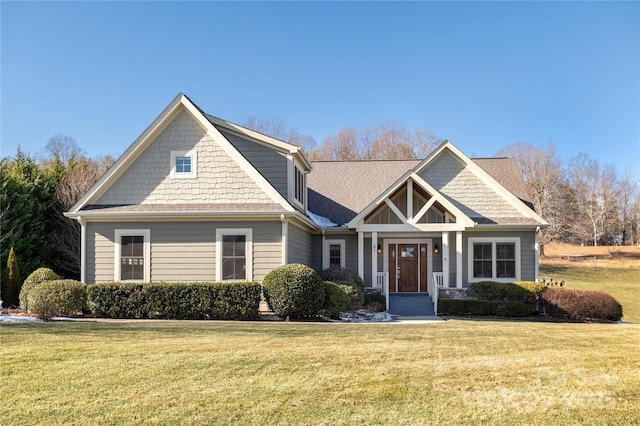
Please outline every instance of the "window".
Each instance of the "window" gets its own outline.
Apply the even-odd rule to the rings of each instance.
[[[148,229],[142,230],[126,230],[116,229],[115,235],[114,281],[149,281],[150,275],[150,263],[149,259],[150,247],[150,232]]]
[[[252,274],[252,229],[218,229],[216,233],[216,244],[217,260],[216,277],[218,281],[250,281],[253,279]]]
[[[325,240],[323,250],[323,269],[334,268],[344,268],[346,255],[345,250],[345,240]]]
[[[514,238],[495,239],[489,238],[469,238],[469,251],[471,254],[469,257],[469,282],[475,282],[490,279],[502,282],[510,282],[520,280],[520,238]]]
[[[197,153],[194,149],[190,151],[171,151],[170,159],[171,163],[170,177],[174,179],[192,179],[197,177]]]
[[[305,176],[303,172],[296,166],[294,166],[294,199],[302,205],[304,205],[305,193]]]

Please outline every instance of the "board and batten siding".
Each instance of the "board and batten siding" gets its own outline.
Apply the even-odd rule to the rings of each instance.
[[[185,282],[204,281],[216,281],[216,229],[252,229],[253,239],[253,279],[260,282],[266,274],[281,264],[281,221],[230,222],[196,221],[194,222],[164,222],[152,223],[138,222],[116,223],[87,223],[87,263],[86,280],[87,284],[98,282],[109,282],[114,280],[114,238],[116,229],[149,229],[151,236],[151,281]]]
[[[289,222],[288,227],[288,250],[287,252],[288,256],[287,263],[299,263],[313,267],[312,252],[312,234]]]
[[[288,191],[287,160],[286,155],[273,149],[261,144],[244,138],[240,136],[220,128],[217,128],[223,135],[274,187],[286,200],[288,197]]]
[[[535,271],[535,259],[537,255],[535,247],[535,231],[483,231],[481,232],[463,232],[463,263],[462,267],[463,273],[463,282],[465,287],[468,287],[468,281],[469,277],[468,264],[470,254],[468,248],[468,238],[491,238],[497,240],[503,237],[506,238],[520,237],[521,263],[521,281],[534,281],[536,276]],[[450,264],[450,269],[455,268],[455,264]]]

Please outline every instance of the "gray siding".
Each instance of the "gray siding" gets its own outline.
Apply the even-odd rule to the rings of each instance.
[[[526,281],[533,281],[535,278],[535,261],[536,257],[535,244],[535,233],[532,231],[510,231],[508,232],[488,231],[482,232],[463,232],[463,283],[468,288],[468,281],[469,277],[468,264],[470,254],[468,248],[468,239],[482,237],[496,238],[505,237],[520,237],[521,263],[521,280]],[[455,263],[451,266],[455,269]]]
[[[116,229],[149,229],[151,236],[151,281],[189,282],[194,281],[216,281],[216,255],[215,250],[216,228],[251,228],[253,232],[253,279],[259,281],[270,271],[281,264],[281,221],[231,222],[204,222],[114,223],[87,223],[87,264],[86,283],[114,281],[114,237]]]
[[[312,234],[289,222],[288,227],[288,263],[299,263],[313,267],[314,263],[312,259],[313,254],[312,251]]]
[[[219,128],[220,131],[243,155],[274,187],[285,199],[288,199],[287,159],[285,155],[273,149],[224,130]]]

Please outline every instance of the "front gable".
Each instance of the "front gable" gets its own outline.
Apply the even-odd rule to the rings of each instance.
[[[545,221],[519,199],[506,189],[486,172],[449,142],[445,142],[426,159],[414,169],[417,174],[468,217],[476,224],[503,225],[545,225]]]
[[[235,203],[249,200],[253,203],[272,203],[271,199],[225,151],[219,144],[186,110],[182,110],[117,179],[94,204],[216,204]],[[172,172],[175,168],[175,153],[192,153],[194,162],[192,168],[196,172],[191,176],[183,178]]]
[[[186,96],[180,94],[127,150],[116,163],[70,211],[68,215],[72,217],[85,207],[94,205],[167,205],[264,204],[279,205],[283,211],[295,211],[291,205],[220,132]],[[189,157],[193,162],[190,176],[176,176],[176,158]]]

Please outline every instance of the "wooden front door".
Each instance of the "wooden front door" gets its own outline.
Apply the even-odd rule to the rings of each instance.
[[[419,253],[417,244],[398,244],[398,266],[397,268],[398,274],[397,278],[398,282],[398,292],[418,292],[418,271]]]
[[[389,289],[390,292],[427,292],[428,250],[428,245],[423,243],[419,244],[397,244],[393,243],[388,245],[388,255]]]

